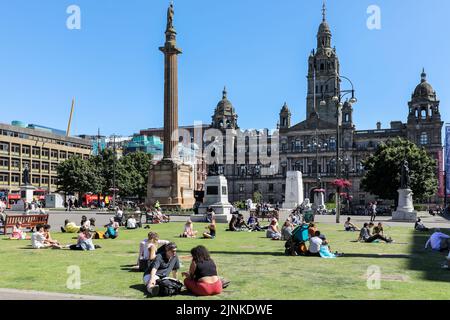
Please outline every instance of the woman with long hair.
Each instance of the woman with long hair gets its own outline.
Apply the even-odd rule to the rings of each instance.
[[[203,234],[204,238],[209,239],[215,239],[216,235],[216,222],[215,218],[213,218],[211,223],[207,228],[209,232],[206,232]]]
[[[221,280],[218,276],[217,267],[215,263],[212,259],[207,249],[203,246],[199,246],[191,249],[192,261],[189,271],[182,274],[186,278],[184,281],[186,288],[196,296],[211,296],[221,294],[223,285]]]

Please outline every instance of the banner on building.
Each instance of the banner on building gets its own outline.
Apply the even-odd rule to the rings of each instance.
[[[446,180],[446,191],[447,197],[450,196],[450,125],[446,125],[446,134],[445,153],[445,162]]]

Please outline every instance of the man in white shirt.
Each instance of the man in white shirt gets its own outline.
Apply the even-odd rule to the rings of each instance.
[[[325,244],[323,240],[320,237],[321,234],[320,231],[316,231],[315,234],[315,236],[310,239],[310,246],[308,252],[308,256],[315,256],[320,257],[320,250],[322,245]]]
[[[62,247],[61,246],[47,241],[44,232],[44,226],[42,225],[37,225],[36,228],[36,232],[34,232],[31,238],[31,242],[33,249],[50,248],[58,249],[62,249]]]
[[[432,250],[441,252],[449,250],[449,242],[450,236],[447,235],[441,232],[440,233],[440,229],[437,229],[435,233],[433,233],[427,242],[425,246],[426,250],[430,244],[432,249]]]
[[[131,216],[127,221],[127,229],[137,229],[137,222],[135,218],[133,217],[135,216]]]
[[[144,272],[147,270],[148,264],[150,258],[149,255],[150,255],[149,250],[149,240],[152,236],[153,232],[148,233],[148,238],[140,242],[139,255],[137,265],[140,271]],[[166,240],[158,240],[158,247],[169,244],[170,242]]]

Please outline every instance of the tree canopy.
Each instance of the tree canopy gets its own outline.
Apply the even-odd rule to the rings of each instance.
[[[437,167],[436,161],[430,157],[424,148],[420,148],[415,144],[410,141],[399,138],[380,144],[375,153],[362,162],[366,173],[361,182],[361,187],[364,191],[369,192],[383,199],[390,200],[398,200],[398,190],[401,184],[401,170],[404,160],[408,160],[410,172],[411,188],[414,194],[414,198],[419,201],[425,200],[436,194],[438,186],[438,182],[436,177]]]

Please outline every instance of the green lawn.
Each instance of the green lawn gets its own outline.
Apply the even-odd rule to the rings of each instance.
[[[407,228],[387,228],[387,233],[396,240],[397,244],[363,244],[351,242],[358,234],[339,231],[338,225],[319,225],[320,229],[332,242],[332,249],[347,254],[342,258],[331,260],[317,258],[291,257],[284,256],[284,242],[271,241],[264,238],[265,233],[233,233],[225,232],[226,225],[220,225],[217,240],[194,240],[176,238],[183,228],[183,224],[174,224],[152,226],[152,230],[159,232],[162,239],[173,240],[178,244],[180,256],[183,264],[182,271],[186,271],[189,266],[189,252],[192,247],[202,244],[208,247],[218,265],[221,275],[231,280],[231,284],[221,296],[209,299],[399,299],[450,299],[450,272],[439,267],[445,256],[422,250],[428,234],[418,234]],[[142,229],[137,231],[121,231],[120,238],[115,240],[96,240],[103,248],[94,252],[77,252],[65,250],[30,250],[28,241],[0,240],[0,288],[8,288],[79,294],[100,295],[140,299],[145,298],[140,273],[131,272],[125,267],[136,263],[139,241],[145,238],[148,231]],[[72,291],[66,288],[67,266],[80,265],[82,282],[81,290]],[[366,274],[368,267],[376,265],[382,269],[381,290],[368,290]],[[65,244],[73,243],[72,235],[54,233],[53,237]],[[172,299],[197,299],[186,294]],[[196,230],[203,230],[205,225],[196,224]]]

